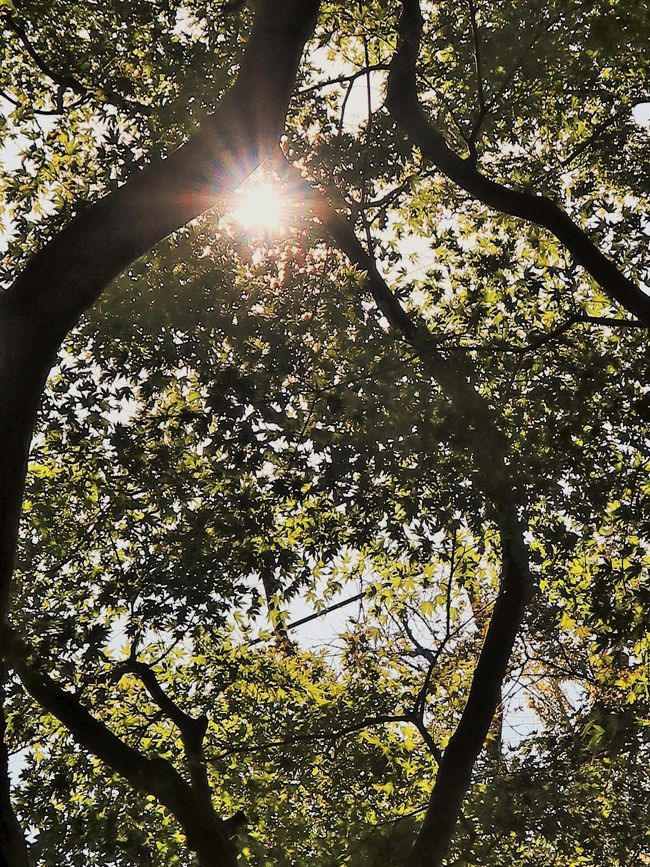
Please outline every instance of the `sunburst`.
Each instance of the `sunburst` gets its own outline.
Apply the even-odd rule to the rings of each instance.
[[[277,186],[266,180],[260,180],[246,185],[238,191],[235,205],[232,211],[233,218],[246,230],[252,232],[276,233],[281,229],[284,210],[282,196]]]

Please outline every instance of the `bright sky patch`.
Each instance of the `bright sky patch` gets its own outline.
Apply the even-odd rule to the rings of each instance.
[[[243,187],[238,193],[232,213],[233,218],[244,228],[250,231],[274,232],[280,229],[283,212],[283,204],[281,195],[277,187],[268,181],[260,181]]]

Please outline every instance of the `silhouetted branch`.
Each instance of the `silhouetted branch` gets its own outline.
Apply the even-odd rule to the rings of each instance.
[[[486,110],[486,104],[484,88],[484,81],[482,65],[480,37],[478,30],[476,7],[475,0],[467,0],[469,8],[470,27],[472,38],[475,67],[477,93],[480,113],[484,114]]]
[[[650,298],[609,259],[598,248],[581,228],[553,201],[543,196],[514,190],[483,175],[471,159],[464,159],[452,150],[426,114],[418,98],[416,79],[416,68],[423,22],[418,0],[403,0],[399,29],[398,47],[392,60],[388,82],[387,105],[394,118],[426,158],[435,164],[443,173],[476,199],[497,210],[533,223],[549,230],[566,248],[575,260],[582,265],[610,298],[623,306],[650,328]]]
[[[152,668],[144,662],[131,659],[118,666],[118,674],[132,673],[139,679],[161,711],[179,730],[187,760],[193,787],[200,796],[210,802],[210,790],[205,767],[205,759],[203,751],[203,742],[209,721],[206,716],[193,717],[184,712],[166,693],[161,686]]]
[[[363,76],[376,71],[387,71],[389,68],[389,64],[383,63],[370,64],[359,69],[352,73],[344,74],[331,78],[325,80],[305,88],[296,91],[296,95],[305,96],[318,91],[326,87],[346,83],[352,83]]]
[[[515,78],[527,56],[541,37],[560,16],[556,15],[546,22],[542,20],[530,40],[526,43],[498,88],[488,97],[473,126],[470,137],[472,143],[476,142],[484,121],[490,111],[499,101]]]
[[[218,761],[233,755],[248,754],[273,750],[291,746],[297,743],[317,741],[334,741],[351,734],[359,732],[371,727],[393,723],[409,723],[414,722],[409,714],[399,714],[395,715],[380,715],[369,717],[339,729],[301,734],[294,734],[287,738],[266,742],[260,744],[242,747],[234,747],[221,753],[214,760]]]
[[[61,722],[79,745],[88,750],[124,779],[137,791],[154,795],[177,819],[186,836],[188,845],[197,854],[201,867],[236,867],[236,856],[226,823],[217,816],[211,805],[190,786],[168,761],[160,757],[150,758],[124,742],[103,723],[92,715],[74,694],[63,689],[48,675],[40,671],[37,665],[31,662],[21,642],[8,633],[5,637],[6,650],[13,666],[25,688],[41,707]]]
[[[77,78],[68,72],[57,70],[50,66],[36,49],[22,24],[11,14],[5,14],[5,18],[25,49],[29,56],[40,71],[63,89],[69,89],[82,98],[75,106],[79,105],[90,97],[89,88]],[[106,101],[118,107],[129,110],[134,110],[146,115],[151,115],[153,111],[152,106],[126,98],[114,91],[103,87]],[[62,101],[62,91],[57,97],[57,110],[51,114],[61,114],[64,109],[72,106],[64,107]]]
[[[309,185],[295,168],[278,156],[279,171],[283,170],[298,194],[337,246],[366,277],[365,283],[379,309],[397,333],[416,353],[426,370],[439,384],[451,406],[467,430],[467,446],[473,458],[480,484],[492,509],[500,533],[502,566],[499,591],[485,639],[473,676],[467,701],[459,722],[442,756],[425,820],[407,861],[408,867],[441,867],[459,818],[476,759],[483,746],[500,700],[500,693],[514,645],[532,589],[522,514],[522,496],[518,489],[507,440],[500,430],[495,414],[473,384],[474,374],[467,361],[450,363],[440,353],[432,336],[413,321],[378,271],[376,264],[357,238],[352,224],[333,209],[322,192]]]

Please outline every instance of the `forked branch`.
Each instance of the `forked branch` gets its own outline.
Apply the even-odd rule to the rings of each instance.
[[[419,0],[403,0],[399,28],[398,46],[392,61],[388,79],[387,106],[394,119],[427,160],[474,198],[503,213],[520,218],[549,230],[613,301],[621,305],[650,327],[650,298],[607,257],[561,207],[546,197],[512,189],[483,175],[471,159],[465,159],[452,150],[428,116],[419,100],[417,89],[416,69],[423,24]]]
[[[10,288],[0,293],[0,538],[0,626],[5,620],[8,610],[29,447],[44,383],[61,342],[114,277],[159,241],[215,205],[219,197],[235,188],[278,144],[304,46],[316,24],[319,0],[257,0],[254,24],[239,69],[237,79],[199,131],[169,157],[132,174],[123,185],[81,212],[32,258]],[[8,770],[0,750],[0,859],[16,867],[26,865],[25,848],[8,800]],[[41,678],[31,682],[63,714],[73,713],[69,697],[57,693],[54,685]],[[226,863],[213,853],[220,851],[216,845],[207,847],[205,864]],[[30,57],[46,75],[50,69],[31,45]],[[99,737],[102,732],[89,719],[83,718],[83,730]],[[27,52],[31,43],[25,32],[22,42]],[[66,79],[58,84],[73,87],[73,82]]]
[[[218,817],[211,804],[188,783],[168,761],[160,757],[150,758],[127,744],[102,722],[90,713],[73,693],[65,690],[31,660],[21,642],[8,631],[5,635],[5,652],[28,693],[49,713],[61,722],[80,746],[88,750],[117,774],[124,778],[136,791],[154,795],[176,818],[186,837],[188,846],[196,853],[201,867],[236,867],[236,854],[227,822]]]
[[[160,710],[179,730],[189,770],[191,782],[196,794],[209,803],[211,802],[210,789],[206,771],[203,743],[209,722],[207,716],[191,717],[169,697],[162,687],[152,667],[145,663],[131,658],[118,668],[118,673],[132,673],[138,678]]]
[[[454,412],[461,418],[468,433],[467,446],[472,456],[479,480],[501,537],[501,572],[499,592],[473,677],[468,698],[459,723],[440,760],[437,776],[423,824],[407,860],[408,867],[440,867],[446,855],[459,818],[476,759],[482,749],[501,698],[501,688],[507,673],[511,654],[524,617],[532,585],[524,536],[523,503],[516,476],[512,469],[507,439],[501,431],[495,413],[472,383],[476,375],[467,360],[450,362],[439,352],[431,335],[412,320],[379,272],[375,262],[357,238],[352,223],[334,209],[321,191],[312,187],[301,177],[300,172],[280,157],[278,164],[334,243],[366,277],[365,284],[380,310],[401,338],[414,349],[424,367],[441,388]]]

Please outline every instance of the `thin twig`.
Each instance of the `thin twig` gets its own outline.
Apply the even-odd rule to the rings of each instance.
[[[479,114],[473,126],[470,137],[471,142],[475,143],[485,118],[490,111],[500,100],[520,70],[525,59],[538,41],[559,18],[559,13],[545,22],[542,17],[537,29],[521,51],[499,88],[488,97],[482,110]]]
[[[242,747],[235,747],[221,753],[211,761],[215,762],[236,755],[248,754],[291,746],[301,742],[336,740],[349,734],[356,733],[370,727],[392,723],[412,723],[411,715],[400,714],[398,715],[380,715],[368,718],[335,731],[318,732],[303,734],[296,734],[289,738],[280,740],[266,742],[261,744]]]
[[[68,105],[64,105],[57,99],[58,108],[50,110],[42,109],[37,109],[30,106],[29,110],[32,114],[42,116],[61,116],[64,112],[72,110],[82,105],[88,101],[89,97],[86,95],[73,102]],[[0,90],[0,96],[14,106],[19,108],[24,107],[24,103],[22,103],[11,96],[5,90]]]
[[[340,75],[296,91],[296,96],[305,96],[315,92],[326,87],[346,83],[352,83],[360,77],[378,71],[387,71],[390,65],[386,63],[378,63],[376,64],[368,65],[355,71],[354,73]]]
[[[477,92],[479,107],[479,115],[484,114],[486,104],[485,99],[480,40],[478,29],[475,0],[468,0],[470,24],[473,46]]]

